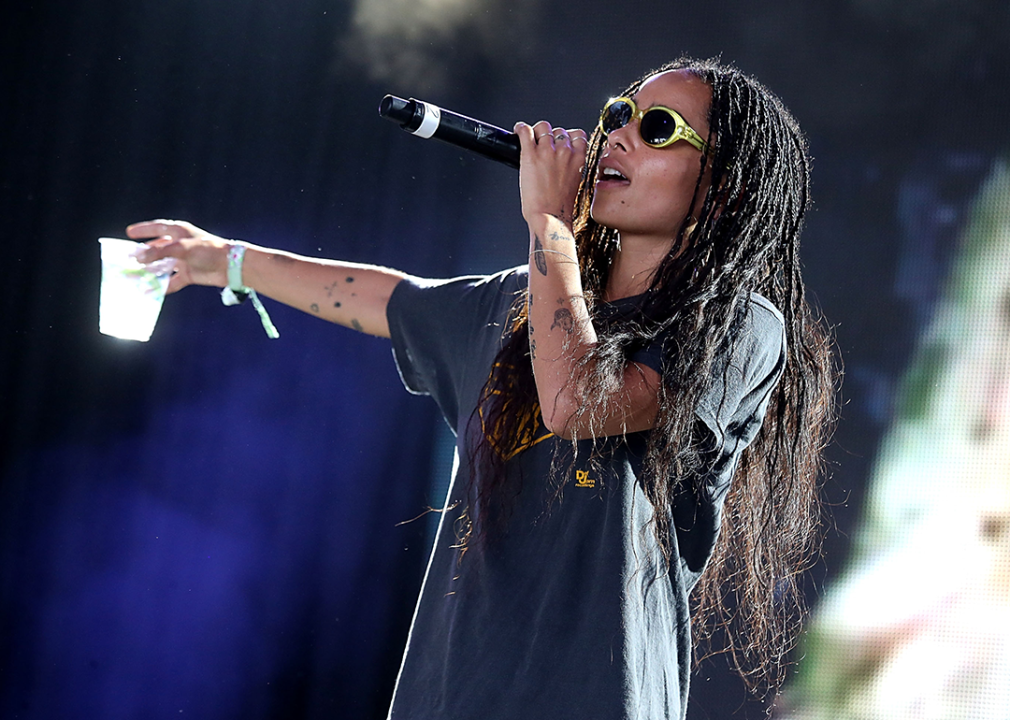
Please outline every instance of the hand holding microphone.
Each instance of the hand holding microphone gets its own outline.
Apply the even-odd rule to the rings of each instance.
[[[521,147],[519,135],[494,125],[449,111],[429,103],[412,98],[407,100],[391,95],[386,95],[379,104],[379,115],[398,123],[406,131],[423,138],[434,138],[471,151],[519,170],[520,164]],[[566,131],[560,128],[550,130],[550,126],[542,121],[533,127],[542,129],[546,127],[550,132],[552,141],[558,139],[553,133],[560,131],[567,138],[570,131],[570,140],[584,141],[588,146],[588,134],[581,130]]]
[[[527,217],[544,212],[571,222],[574,200],[581,176],[588,144],[588,134],[580,129],[553,128],[544,120],[533,126],[517,122],[515,132],[509,132],[499,127],[443,109],[423,101],[386,95],[380,103],[379,114],[400,124],[403,129],[422,138],[435,138],[516,168],[520,168],[521,147],[525,146],[528,159],[521,172],[520,183],[524,212]]]
[[[521,142],[523,162],[520,171],[520,188],[523,216],[531,224],[537,216],[546,215],[552,216],[570,225],[573,219],[576,196],[581,182],[588,144],[587,134],[584,130],[553,127],[546,121],[541,121],[532,126],[525,123],[516,123],[515,130]]]

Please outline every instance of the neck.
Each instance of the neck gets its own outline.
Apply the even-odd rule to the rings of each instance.
[[[644,293],[650,285],[654,274],[672,247],[673,238],[665,241],[622,234],[619,246],[611,264],[605,295],[607,302]]]

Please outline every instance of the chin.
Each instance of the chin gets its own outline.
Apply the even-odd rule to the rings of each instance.
[[[599,225],[609,229],[614,229],[619,231],[619,229],[614,222],[615,218],[611,217],[609,219],[605,210],[599,212],[596,206],[595,199],[592,205],[591,204],[589,215],[591,219]]]

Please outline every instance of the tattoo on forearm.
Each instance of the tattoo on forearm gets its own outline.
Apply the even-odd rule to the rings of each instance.
[[[552,330],[560,326],[565,332],[571,333],[574,326],[574,317],[570,310],[566,308],[556,310],[554,316],[554,321],[550,329]]]
[[[310,310],[314,313],[318,314],[319,312],[319,305],[316,303],[312,303],[310,306]]]
[[[536,360],[536,343],[535,339],[530,339],[530,351],[531,359]]]
[[[364,332],[363,328],[360,322],[355,318],[351,320],[351,325],[353,329],[359,332]]]
[[[534,258],[535,266],[542,276],[547,276],[547,263],[543,251],[543,246],[539,237],[539,235],[535,234],[534,241]]]

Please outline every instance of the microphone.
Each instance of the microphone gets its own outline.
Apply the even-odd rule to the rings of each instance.
[[[422,138],[435,138],[468,150],[518,169],[520,156],[520,144],[518,136],[499,127],[458,114],[412,98],[407,100],[391,95],[386,95],[379,104],[379,115],[400,124],[403,129]]]

